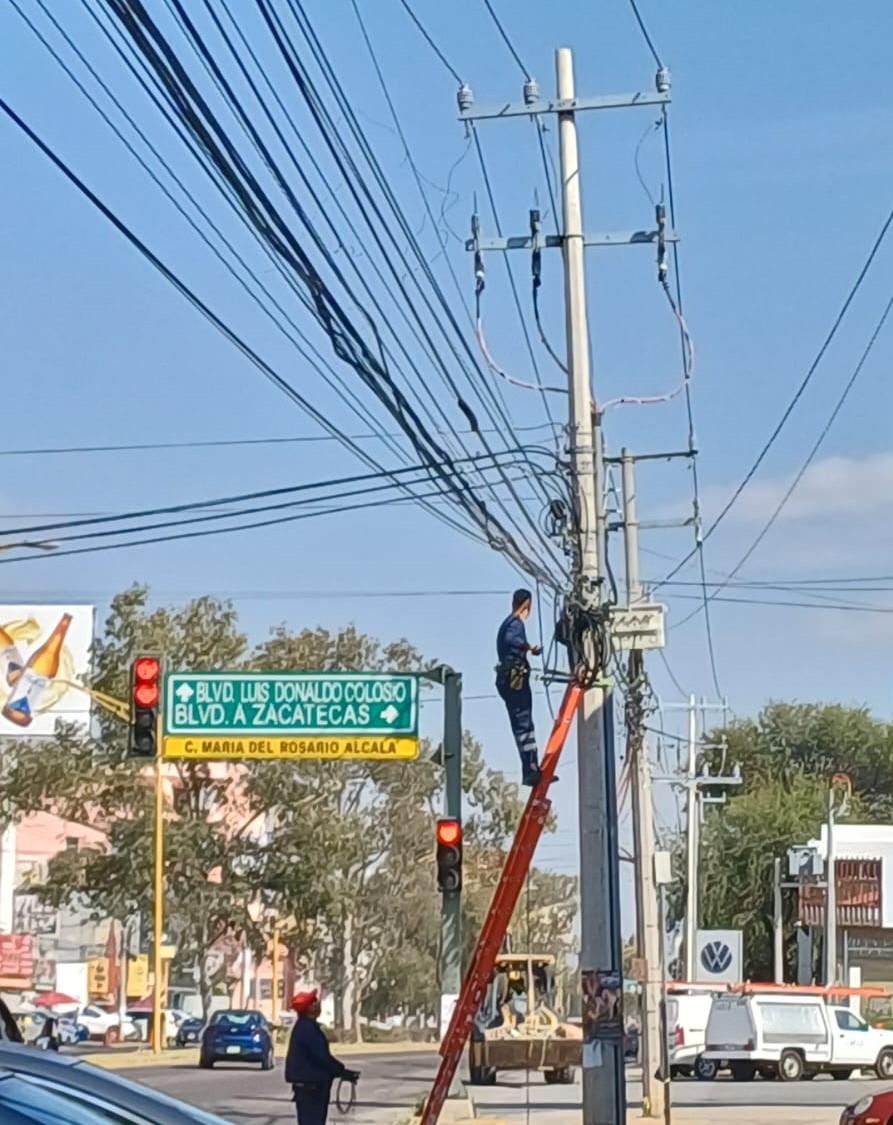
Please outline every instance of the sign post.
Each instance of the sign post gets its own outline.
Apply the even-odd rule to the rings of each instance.
[[[162,755],[165,759],[230,760],[363,760],[394,761],[415,759],[419,753],[418,724],[419,714],[417,677],[411,674],[286,672],[280,673],[201,673],[171,672],[165,677]]]

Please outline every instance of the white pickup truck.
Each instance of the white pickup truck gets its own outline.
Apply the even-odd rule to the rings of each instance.
[[[893,1031],[872,1028],[849,1008],[826,1004],[821,996],[773,992],[764,994],[722,995],[714,998],[706,1026],[704,1060],[726,1061],[735,1080],[746,1081],[757,1075],[791,1082],[825,1071],[840,1080],[848,1079],[854,1069],[871,1069],[882,1079],[893,1080]]]

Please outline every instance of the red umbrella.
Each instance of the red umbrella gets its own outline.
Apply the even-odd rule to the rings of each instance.
[[[51,992],[38,993],[33,999],[32,1003],[36,1006],[40,1007],[49,1008],[71,1006],[77,1006],[78,1002],[76,998],[60,992],[51,991]]]

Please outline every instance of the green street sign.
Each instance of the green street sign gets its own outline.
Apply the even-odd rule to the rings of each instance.
[[[418,682],[414,675],[367,673],[173,673],[164,676],[164,757],[236,760],[270,758],[346,758],[401,759],[416,757],[418,750]]]

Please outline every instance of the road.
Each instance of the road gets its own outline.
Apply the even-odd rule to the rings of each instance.
[[[128,1069],[121,1074],[217,1114],[238,1125],[293,1125],[295,1118],[289,1090],[284,1084],[281,1061],[274,1072],[264,1073],[258,1069],[218,1064],[212,1072],[200,1070],[194,1065],[164,1066]],[[392,1125],[403,1110],[411,1110],[426,1094],[436,1069],[438,1055],[434,1051],[399,1054],[367,1054],[350,1056],[347,1063],[361,1071],[357,1109],[349,1116],[350,1125]],[[340,1117],[333,1111],[328,1119],[335,1125]]]
[[[805,1119],[818,1125],[836,1125],[841,1107],[885,1086],[873,1079],[838,1082],[820,1077],[813,1082],[792,1084],[756,1081],[746,1084],[721,1079],[711,1084],[683,1080],[672,1085],[673,1105],[682,1121],[689,1121],[688,1110],[707,1123],[723,1120],[723,1109],[732,1121],[732,1107],[754,1108],[753,1121],[784,1121],[784,1107],[800,1107],[806,1111]],[[280,1068],[271,1073],[221,1064],[210,1073],[188,1065],[127,1070],[124,1074],[222,1116],[238,1125],[283,1125],[294,1122],[294,1113]],[[390,1125],[425,1096],[436,1068],[437,1056],[432,1052],[400,1054],[368,1054],[352,1059],[362,1072],[357,1108],[350,1118],[350,1125]],[[524,1075],[505,1074],[497,1086],[472,1089],[478,1115],[499,1117],[510,1125],[528,1125],[528,1103],[530,1125],[567,1125],[568,1119],[579,1120],[580,1086],[547,1086],[535,1074],[528,1085]],[[631,1108],[639,1105],[641,1089],[636,1071],[631,1071],[627,1097]],[[338,1115],[334,1111],[329,1120],[337,1125]]]

